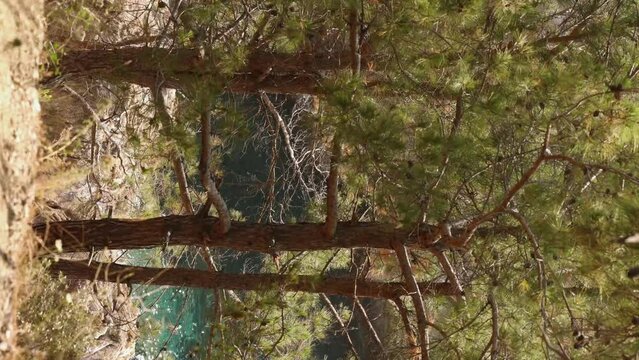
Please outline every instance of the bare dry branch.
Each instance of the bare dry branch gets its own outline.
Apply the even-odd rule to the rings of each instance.
[[[488,303],[490,304],[492,311],[492,324],[491,347],[491,360],[497,360],[499,355],[499,311],[497,303],[495,299],[492,288],[488,296]]]
[[[301,170],[299,162],[296,158],[291,142],[291,137],[289,133],[288,128],[285,122],[277,110],[274,105],[270,100],[268,96],[264,91],[260,91],[259,93],[262,101],[265,105],[271,114],[275,119],[277,124],[276,133],[277,135],[277,129],[281,130],[288,156],[289,156],[293,164],[294,170],[297,175],[300,182],[304,188],[308,193],[309,189],[305,182],[304,177]]]
[[[357,9],[353,6],[349,13],[349,40],[350,48],[351,66],[352,74],[355,76],[359,76],[361,69],[361,63],[360,42],[359,44],[360,36],[359,31],[360,27],[359,25]]]
[[[384,353],[385,349],[381,340],[367,313],[365,308],[362,305],[356,295],[353,299],[353,303],[359,311],[370,332],[375,343],[381,352]],[[357,295],[360,295],[359,290],[361,289],[357,289]]]
[[[353,342],[350,336],[348,329],[330,300],[323,292],[320,296],[338,322],[345,336],[350,347],[354,357],[358,360],[360,359]]]
[[[178,184],[181,202],[185,213],[189,215],[194,215],[194,209],[188,193],[188,188],[185,169],[184,169],[182,156],[174,155],[172,159],[172,163]]]

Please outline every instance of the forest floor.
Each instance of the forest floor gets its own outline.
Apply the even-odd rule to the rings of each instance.
[[[34,193],[34,178],[37,171],[40,128],[40,106],[37,86],[39,75],[39,63],[44,35],[43,0],[0,0],[0,69],[0,358],[11,358],[16,356],[17,328],[16,314],[20,299],[27,290],[23,287],[36,242],[35,237],[31,235],[29,223],[31,219]]]

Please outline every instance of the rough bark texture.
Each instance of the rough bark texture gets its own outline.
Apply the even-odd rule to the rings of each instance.
[[[87,280],[94,280],[135,284],[146,284],[193,287],[198,288],[215,288],[231,290],[260,291],[279,289],[283,291],[322,293],[332,295],[352,296],[356,287],[358,296],[362,297],[383,298],[391,299],[408,294],[403,284],[398,282],[375,282],[358,279],[356,284],[353,278],[320,277],[304,275],[291,276],[279,274],[232,274],[189,269],[171,268],[173,269],[139,267],[93,262],[90,266],[83,262],[77,262],[66,260],[60,260],[50,266],[50,271],[54,273],[62,272],[68,279]],[[445,295],[451,295],[455,289],[447,283],[439,283],[420,283],[420,288],[424,296]]]
[[[139,85],[153,88],[159,85],[164,87],[185,89],[196,82],[207,78],[225,80],[220,74],[219,64],[204,58],[198,49],[167,49],[143,47],[131,47],[127,48],[70,51],[61,60],[60,69],[63,74],[88,75],[106,79],[134,83]],[[295,54],[281,54],[257,51],[247,58],[246,65],[233,77],[227,83],[226,90],[234,92],[253,92],[261,90],[271,93],[295,93],[314,94],[319,92],[320,72],[335,70],[347,67],[349,63],[349,56],[348,52],[324,53],[302,52]]]
[[[426,234],[435,232],[436,226],[422,225],[422,235],[419,239],[410,230],[397,228],[390,224],[338,222],[335,238],[327,242],[323,230],[324,224],[301,223],[297,224],[260,224],[241,222],[232,222],[230,231],[223,237],[215,230],[217,218],[212,217],[184,216],[174,215],[143,220],[103,219],[99,220],[65,221],[34,225],[33,228],[44,241],[45,246],[54,247],[56,239],[61,239],[63,252],[79,252],[105,248],[114,249],[136,249],[167,245],[201,245],[247,251],[270,253],[281,251],[300,251],[323,250],[338,248],[376,248],[393,249],[392,242],[398,240],[408,247],[417,248],[427,248],[431,242]],[[497,232],[502,233],[514,232],[513,228],[483,228],[478,230],[475,236],[486,236]],[[203,235],[207,235],[210,241],[205,243]],[[454,229],[453,234],[463,231],[463,229]]]

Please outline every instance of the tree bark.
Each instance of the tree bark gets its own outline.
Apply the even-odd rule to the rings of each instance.
[[[81,280],[93,280],[134,284],[181,286],[196,288],[211,288],[244,291],[264,291],[278,289],[282,291],[320,293],[331,295],[339,295],[352,297],[356,287],[358,296],[363,297],[392,299],[408,294],[402,282],[389,282],[369,281],[362,279],[346,278],[323,277],[304,275],[266,274],[231,274],[190,269],[172,268],[152,268],[93,262],[90,266],[83,262],[78,262],[61,259],[50,266],[49,271],[55,274],[62,272],[68,279]],[[439,282],[423,282],[419,286],[424,296],[440,296],[453,295],[454,289],[450,284]]]
[[[269,254],[281,251],[301,251],[324,250],[339,248],[376,248],[393,249],[392,244],[395,240],[410,248],[428,248],[432,242],[427,235],[435,232],[437,226],[421,225],[422,232],[419,238],[409,229],[397,228],[390,224],[339,222],[333,241],[327,241],[323,231],[324,224],[301,223],[297,224],[260,224],[232,221],[230,231],[223,236],[216,231],[217,218],[207,217],[171,215],[143,220],[108,219],[53,222],[33,225],[34,232],[44,240],[45,247],[53,247],[57,239],[61,240],[63,252],[81,252],[104,248],[115,249],[135,249],[169,245],[193,245],[226,248],[242,251],[255,251]],[[502,228],[479,228],[474,236],[484,236],[516,232],[516,228],[506,227]],[[453,234],[460,233],[465,229],[453,229]],[[208,237],[208,241],[203,240]]]
[[[282,54],[260,51],[255,51],[247,57],[246,63],[236,75],[228,79],[221,75],[220,64],[202,57],[199,49],[169,49],[146,47],[126,47],[113,49],[77,50],[67,52],[60,62],[60,71],[64,74],[89,75],[110,80],[123,81],[153,88],[159,85],[169,88],[183,89],[207,78],[226,80],[225,90],[235,92],[252,92],[260,90],[275,93],[294,93],[315,94],[319,92],[320,72],[333,71],[348,67],[350,55],[346,51],[333,53],[300,52],[295,54]]]

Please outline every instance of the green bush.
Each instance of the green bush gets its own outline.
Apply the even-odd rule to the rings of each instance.
[[[90,314],[87,308],[87,303],[91,296],[87,290],[72,292],[62,276],[55,278],[47,273],[46,266],[37,265],[33,270],[27,290],[29,288],[29,298],[24,301],[19,309],[18,320],[23,333],[21,337],[21,346],[28,351],[27,357],[43,357],[49,359],[76,359],[81,357],[93,340],[100,322],[96,315]]]

